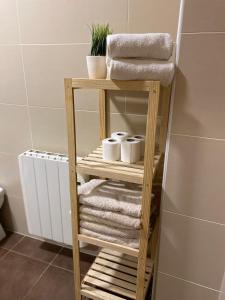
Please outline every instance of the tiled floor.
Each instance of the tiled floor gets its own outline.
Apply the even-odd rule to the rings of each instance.
[[[72,265],[72,251],[68,249],[53,245],[33,239],[14,233],[9,233],[8,237],[0,243],[0,300],[74,300],[73,266]],[[84,276],[94,258],[92,256],[85,254],[81,254],[81,272]]]

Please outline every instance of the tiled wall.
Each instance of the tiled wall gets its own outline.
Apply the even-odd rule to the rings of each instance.
[[[179,7],[179,0],[168,1],[160,0],[19,0],[0,0],[0,7],[0,149],[0,182],[7,190],[8,200],[2,212],[7,226],[26,234],[27,230],[18,171],[17,155],[30,148],[61,152],[67,152],[67,140],[65,119],[63,77],[87,77],[85,56],[90,52],[88,24],[95,22],[109,22],[115,32],[141,32],[158,31],[171,32],[175,40]],[[109,126],[109,130],[127,130],[138,133],[143,131],[146,110],[146,106],[143,95],[139,95],[110,93],[111,103],[109,109],[111,117]],[[95,93],[85,92],[79,92],[77,100],[78,146],[79,154],[84,154],[98,143],[98,127],[97,98]]]
[[[225,300],[225,158],[225,42],[225,0],[185,0],[183,4],[183,26],[180,33],[180,49],[176,84],[170,134],[164,196],[162,208],[162,221],[158,277],[156,293],[156,300],[172,299],[177,300]]]

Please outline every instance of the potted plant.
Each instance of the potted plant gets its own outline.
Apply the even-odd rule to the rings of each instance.
[[[90,28],[92,40],[91,51],[91,55],[86,57],[87,63],[88,74],[90,79],[99,79],[106,78],[107,69],[106,66],[106,41],[107,35],[111,34],[112,30],[109,28],[109,24],[104,25],[98,24],[93,24]]]

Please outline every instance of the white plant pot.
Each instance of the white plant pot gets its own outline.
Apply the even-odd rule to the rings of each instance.
[[[107,74],[106,61],[106,57],[104,56],[86,56],[87,66],[88,71],[89,79],[105,79]]]

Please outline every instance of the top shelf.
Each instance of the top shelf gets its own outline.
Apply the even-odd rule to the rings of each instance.
[[[112,90],[143,91],[154,91],[154,89],[160,86],[160,81],[128,81],[124,80],[124,81],[119,80],[99,79],[98,79],[76,78],[72,78],[72,88],[76,89],[80,89],[84,88],[89,89],[95,89]]]

